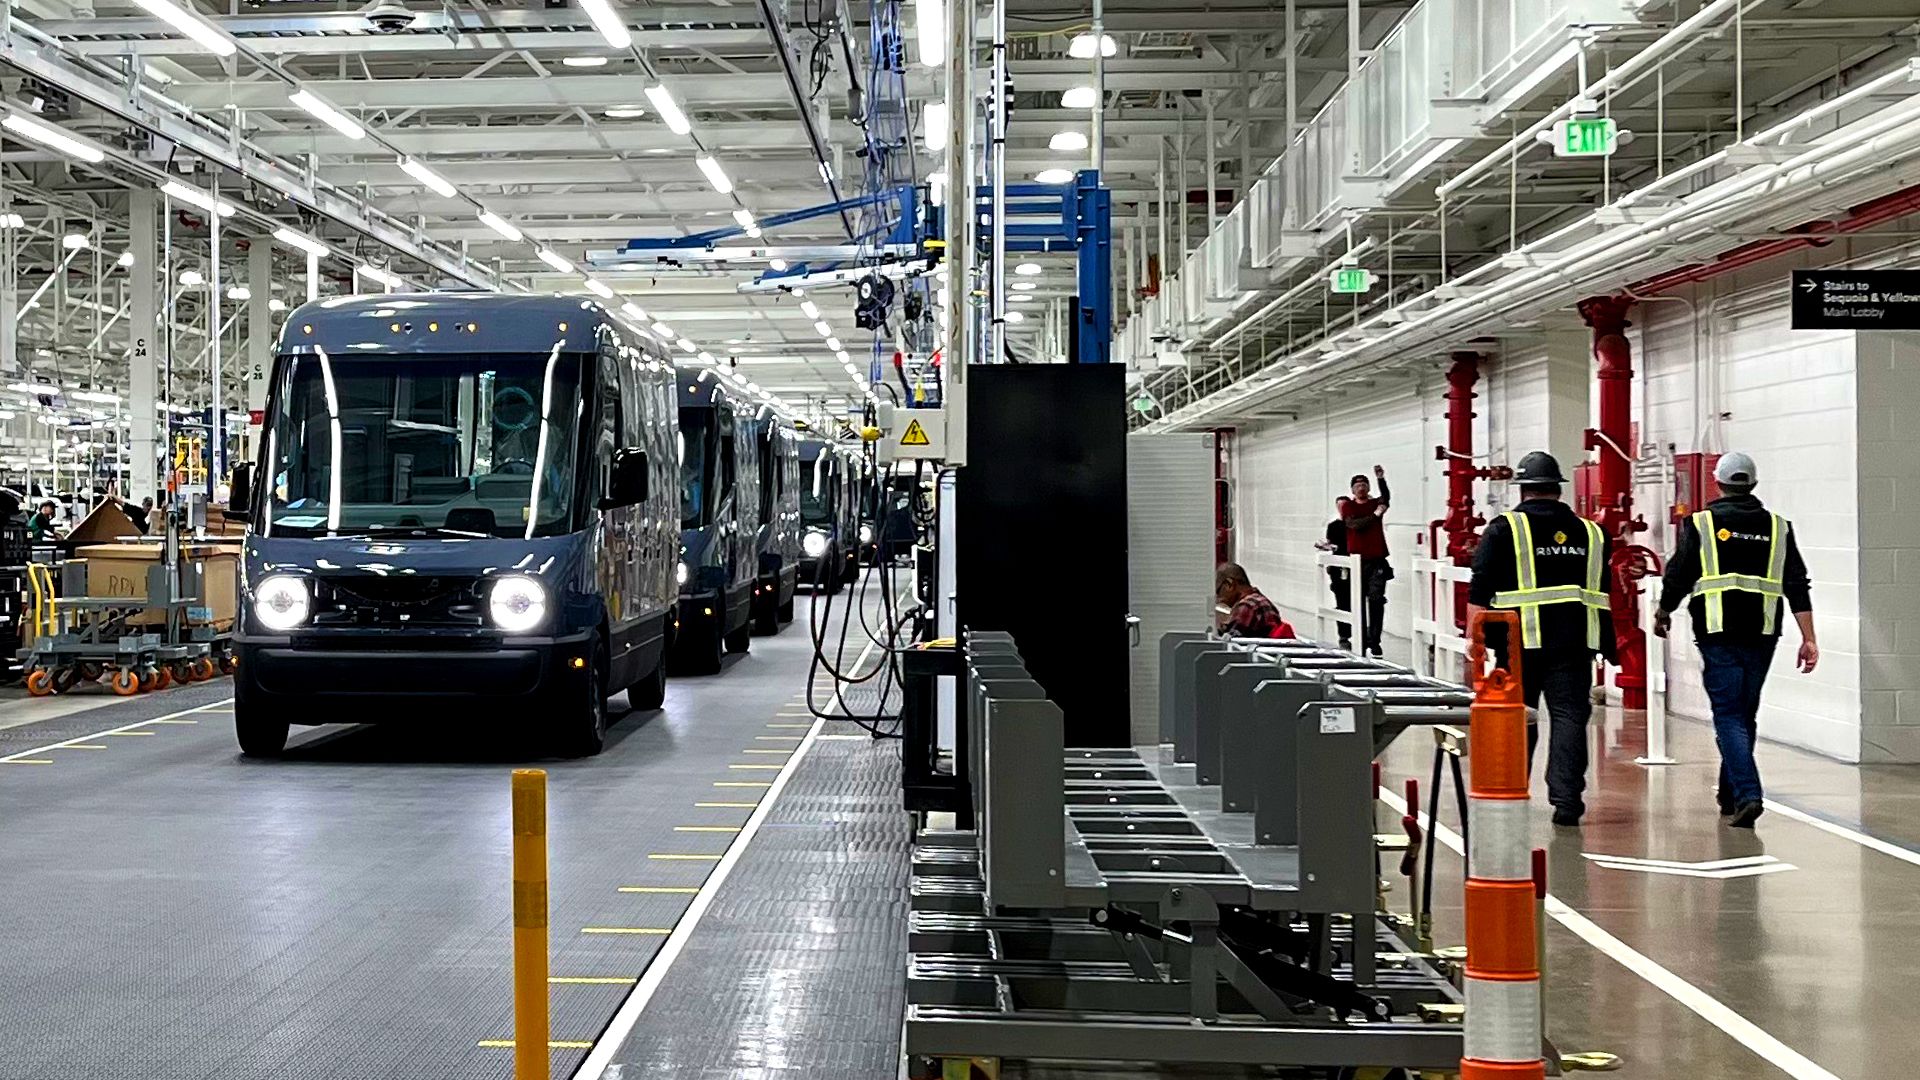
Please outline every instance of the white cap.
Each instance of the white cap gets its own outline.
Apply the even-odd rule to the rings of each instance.
[[[1720,485],[1733,485],[1751,487],[1757,483],[1757,468],[1752,458],[1744,452],[1734,451],[1721,455],[1714,470],[1714,478]]]

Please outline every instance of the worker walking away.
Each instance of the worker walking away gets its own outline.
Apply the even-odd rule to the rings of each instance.
[[[1269,599],[1253,587],[1244,568],[1237,563],[1228,562],[1219,564],[1216,574],[1216,598],[1219,604],[1229,610],[1221,630],[1227,634],[1247,638],[1294,639],[1297,635]]]
[[[1336,501],[1336,516],[1327,523],[1324,539],[1315,544],[1316,549],[1334,554],[1343,558],[1349,555],[1345,510],[1352,500],[1350,496],[1340,496]],[[1326,571],[1336,608],[1341,611],[1351,611],[1351,592],[1350,571],[1344,566],[1329,566]],[[1351,650],[1351,624],[1343,621],[1337,624],[1340,649]]]
[[[1598,525],[1579,516],[1560,499],[1564,478],[1555,457],[1537,450],[1522,458],[1513,480],[1519,487],[1522,502],[1490,523],[1476,548],[1469,591],[1469,620],[1486,607],[1519,613],[1522,692],[1529,711],[1529,773],[1538,738],[1537,703],[1543,699],[1550,726],[1546,778],[1555,826],[1578,827],[1584,812],[1594,654],[1614,657],[1614,638],[1607,620],[1612,579],[1608,540]],[[1486,639],[1506,667],[1512,645],[1503,626],[1489,626]]]
[[[1386,600],[1386,584],[1394,577],[1385,536],[1383,517],[1390,504],[1390,492],[1383,468],[1376,464],[1372,473],[1380,488],[1379,497],[1373,497],[1367,476],[1356,473],[1350,480],[1351,497],[1342,510],[1342,519],[1346,527],[1348,552],[1361,557],[1361,579],[1358,589],[1365,602],[1362,625],[1362,652],[1377,657],[1382,656],[1381,636]]]
[[[1797,622],[1801,639],[1795,665],[1800,672],[1813,672],[1820,658],[1813,622],[1809,577],[1790,522],[1765,508],[1753,493],[1758,471],[1750,455],[1735,451],[1722,456],[1713,473],[1723,495],[1683,522],[1677,550],[1667,562],[1654,633],[1664,639],[1670,628],[1672,611],[1691,593],[1689,605],[1722,762],[1717,793],[1721,813],[1731,827],[1751,828],[1764,809],[1764,795],[1754,755],[1760,697],[1781,633],[1782,600]]]

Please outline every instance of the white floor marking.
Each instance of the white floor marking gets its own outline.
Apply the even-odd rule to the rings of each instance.
[[[722,886],[778,800],[779,796],[820,735],[827,721],[816,719],[699,889],[686,910],[579,1067],[571,1075],[571,1080],[601,1080],[641,1017]],[[857,673],[875,646],[871,640],[852,666]]]
[[[35,757],[47,751],[74,747],[84,744],[93,739],[134,731],[143,727],[179,717],[220,707],[232,699],[223,699],[222,701],[194,707],[110,729],[77,736],[58,742],[20,751],[0,757],[0,763]]]
[[[1787,1075],[1798,1080],[1840,1080],[1837,1076],[1788,1046],[1724,1004],[1607,932],[1577,911],[1549,893],[1545,909],[1553,919],[1598,950],[1731,1037]],[[1458,833],[1421,812],[1417,819],[1454,853],[1464,856],[1464,844]],[[1382,801],[1403,815],[1408,811],[1403,799],[1383,787],[1378,790]]]
[[[1769,855],[1762,855],[1691,863],[1665,860],[1645,859],[1594,853],[1583,853],[1583,857],[1601,866],[1624,871],[1721,880],[1794,871],[1797,867]]]
[[[1920,853],[1768,799],[1765,804],[1767,810],[1857,844],[1916,866],[1920,866]]]

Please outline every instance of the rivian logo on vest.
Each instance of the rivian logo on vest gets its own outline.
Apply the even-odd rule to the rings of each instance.
[[[1723,527],[1717,530],[1717,538],[1721,541],[1726,541],[1732,539],[1739,539],[1745,541],[1751,541],[1766,542],[1771,540],[1770,535],[1738,532]]]
[[[1554,540],[1555,544],[1564,545],[1568,539],[1567,534],[1563,531],[1557,531],[1554,535]]]
[[[1584,557],[1587,553],[1587,549],[1582,545],[1558,544],[1554,545],[1542,545],[1535,548],[1536,555],[1565,556],[1580,556]],[[1559,535],[1564,539],[1564,534]]]

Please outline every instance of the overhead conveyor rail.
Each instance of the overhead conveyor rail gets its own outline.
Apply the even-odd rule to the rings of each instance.
[[[1381,908],[1372,760],[1395,735],[1414,725],[1465,725],[1474,697],[1462,688],[1305,642],[1240,642],[1178,632],[1162,640],[1161,743],[1139,748],[1066,748],[1062,713],[1026,671],[1016,644],[1001,633],[967,636],[964,716],[973,771],[974,831],[922,829],[914,845],[906,1050],[911,1061],[987,1057],[1425,1069],[1453,1069],[1462,1058],[1461,998],[1444,963],[1417,948],[1413,919],[1386,915]]]

